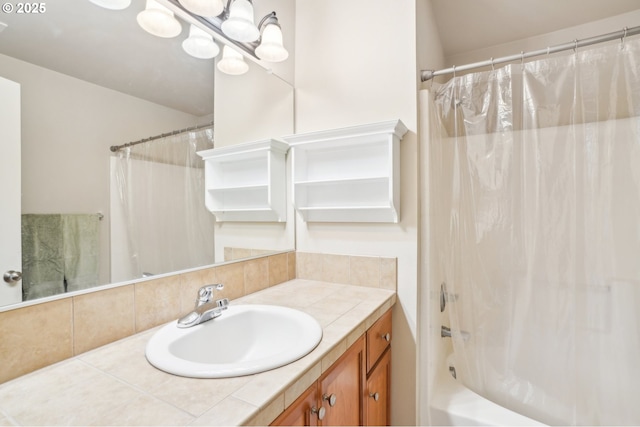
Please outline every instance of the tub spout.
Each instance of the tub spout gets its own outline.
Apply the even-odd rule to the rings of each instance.
[[[460,331],[456,332],[456,331],[452,332],[450,328],[445,326],[441,326],[441,337],[457,338],[461,338],[462,340],[466,342],[470,337],[470,333],[466,331]]]

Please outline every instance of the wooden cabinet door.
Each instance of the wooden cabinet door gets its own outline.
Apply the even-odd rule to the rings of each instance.
[[[326,413],[321,423],[328,426],[362,425],[364,421],[362,399],[365,382],[365,358],[364,337],[361,337],[338,360],[319,380],[319,391],[322,404],[326,409]]]
[[[391,371],[391,350],[389,347],[370,373],[367,382],[367,386],[365,392],[365,424],[371,426],[385,426],[390,425],[390,393]]]
[[[318,393],[317,392],[317,382],[314,382],[302,395],[271,423],[272,426],[318,426],[318,417],[317,408]]]

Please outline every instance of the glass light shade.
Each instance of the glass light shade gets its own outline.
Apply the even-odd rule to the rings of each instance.
[[[178,0],[186,9],[195,14],[205,17],[215,17],[219,15],[223,12],[224,8],[223,0]]]
[[[218,55],[220,50],[217,44],[213,40],[212,36],[201,29],[191,24],[188,38],[183,41],[182,46],[185,51],[190,55],[196,58],[205,59],[211,59]]]
[[[137,16],[137,22],[144,30],[155,36],[166,38],[171,38],[179,35],[182,30],[182,27],[180,23],[174,16],[173,12],[164,6],[159,4],[154,0],[146,0],[146,7],[144,11],[140,12]]]
[[[225,35],[236,41],[245,42],[253,42],[259,38],[260,32],[254,22],[254,15],[253,6],[249,0],[233,0],[230,6],[229,17],[221,24],[221,28]]]
[[[99,6],[107,9],[116,10],[121,10],[125,9],[130,6],[132,0],[89,0],[93,3]]]
[[[223,51],[223,56],[218,62],[217,66],[220,71],[232,75],[239,75],[243,74],[247,72],[249,68],[248,64],[245,62],[243,56],[238,52],[232,48],[228,46],[224,46]]]
[[[286,60],[289,56],[288,51],[284,48],[282,32],[279,26],[274,24],[269,24],[264,28],[260,45],[256,48],[255,53],[259,58],[269,62],[280,62]]]

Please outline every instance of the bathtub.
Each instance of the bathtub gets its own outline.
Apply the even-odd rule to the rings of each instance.
[[[437,379],[434,395],[431,401],[430,411],[431,425],[439,426],[475,426],[486,425],[491,426],[546,425],[512,411],[484,398],[465,387],[446,372]]]

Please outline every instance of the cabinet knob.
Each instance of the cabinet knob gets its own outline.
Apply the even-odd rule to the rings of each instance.
[[[391,337],[390,333],[386,333],[382,335],[382,337],[385,341],[390,342],[391,338]]]
[[[373,393],[369,393],[369,396],[373,398],[375,401],[379,401],[379,393],[377,392]]]
[[[326,409],[323,407],[318,408],[314,407],[311,408],[311,413],[317,415],[318,419],[321,420],[324,418],[326,413]]]
[[[322,398],[324,401],[328,401],[328,402],[331,407],[335,406],[337,400],[337,396],[336,395],[332,393],[331,395],[323,394]]]

